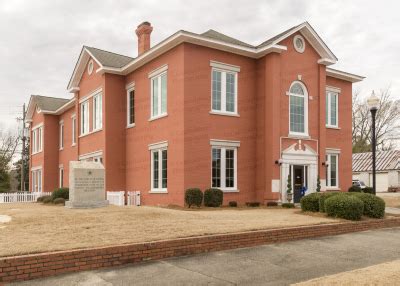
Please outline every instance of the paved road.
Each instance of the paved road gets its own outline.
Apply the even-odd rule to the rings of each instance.
[[[400,259],[400,228],[389,229],[304,240],[256,247],[217,252],[193,256],[169,259],[157,262],[151,262],[134,266],[128,266],[104,270],[82,272],[20,283],[14,285],[111,285],[286,285],[322,276],[365,267],[376,264]]]

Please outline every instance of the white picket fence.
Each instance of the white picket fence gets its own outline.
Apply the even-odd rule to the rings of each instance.
[[[124,206],[125,204],[125,192],[123,191],[107,191],[107,199],[111,205]],[[127,192],[127,205],[140,206],[140,191],[129,191],[131,192]]]
[[[14,193],[0,193],[0,203],[19,203],[32,202],[36,202],[37,198],[48,195],[51,195],[51,192],[18,192]]]

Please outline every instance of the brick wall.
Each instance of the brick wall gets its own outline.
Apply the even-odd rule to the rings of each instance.
[[[131,263],[137,263],[149,260],[156,260],[171,257],[187,255],[238,248],[288,241],[307,238],[341,234],[381,228],[400,227],[400,218],[393,219],[375,220],[308,226],[237,233],[195,237],[145,243],[141,243],[88,249],[62,251],[0,258],[0,282],[5,282],[27,280],[71,272],[97,269]]]

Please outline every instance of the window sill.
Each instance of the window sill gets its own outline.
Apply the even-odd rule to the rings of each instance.
[[[167,189],[163,190],[157,189],[152,189],[154,190],[150,190],[149,193],[152,194],[168,194],[168,193]]]
[[[63,148],[59,148],[59,151],[63,151],[64,148],[62,147]]]
[[[70,146],[73,147],[77,146],[76,145],[76,143],[74,143]]]
[[[331,129],[340,130],[341,128],[337,126],[333,126],[327,125],[326,126],[327,129]]]
[[[326,191],[341,191],[341,188],[337,187],[326,187]]]
[[[226,189],[220,188],[220,190],[221,190],[225,193],[238,193],[241,192],[237,189]]]
[[[311,137],[307,134],[303,134],[289,133],[288,137],[290,138],[299,139],[311,139]]]
[[[230,116],[233,117],[239,117],[241,116],[237,113],[233,113],[218,111],[210,111],[209,114],[214,115]]]
[[[37,151],[39,152],[32,153],[31,156],[42,153],[42,151]]]
[[[96,133],[101,131],[104,129],[100,128],[102,129],[92,130],[91,132],[79,135],[79,139],[80,138]]]
[[[135,123],[131,124],[130,124],[126,126],[126,130],[127,129],[134,127],[135,127]]]
[[[153,121],[161,118],[166,117],[169,115],[167,114],[162,114],[164,115],[154,116],[156,117],[152,117],[147,121]]]

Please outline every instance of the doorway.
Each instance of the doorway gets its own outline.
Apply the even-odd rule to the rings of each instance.
[[[294,203],[299,203],[302,196],[303,196],[302,191],[303,187],[307,187],[307,177],[308,167],[304,165],[292,165],[292,171],[291,169],[293,175],[292,178],[292,187],[294,196],[293,197]]]

